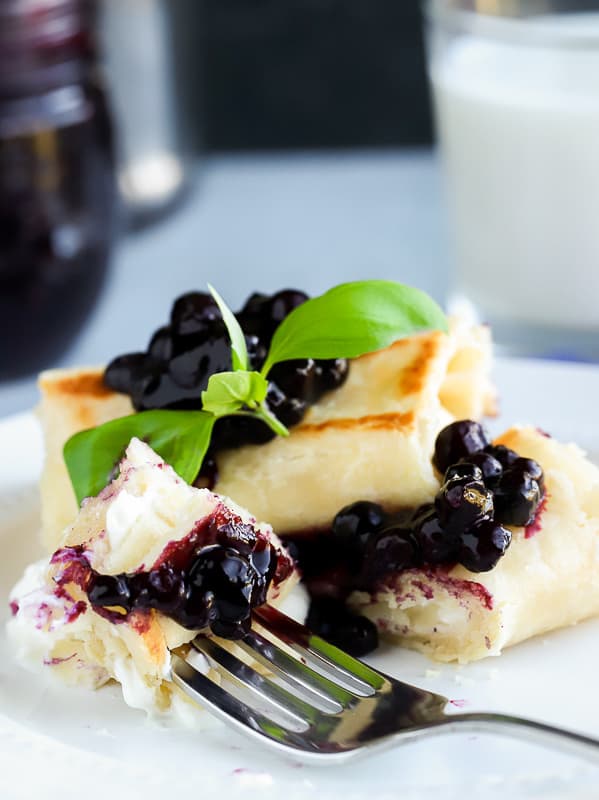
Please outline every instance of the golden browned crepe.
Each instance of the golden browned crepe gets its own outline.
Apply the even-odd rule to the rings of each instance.
[[[437,432],[454,418],[477,418],[494,411],[495,397],[490,379],[491,353],[490,334],[486,327],[471,327],[460,321],[453,321],[450,335],[435,332],[404,339],[384,350],[352,360],[348,381],[313,405],[300,425],[293,427],[289,438],[277,438],[262,446],[247,446],[217,454],[219,477],[214,489],[249,509],[256,518],[267,520],[279,534],[326,527],[340,507],[357,499],[372,499],[391,509],[426,502],[437,488],[430,457]],[[41,401],[40,412],[46,447],[46,461],[41,483],[43,536],[47,549],[53,550],[64,527],[74,518],[77,508],[62,456],[63,444],[73,433],[133,412],[128,396],[114,393],[102,384],[102,368],[45,371],[40,378]]]
[[[423,652],[436,660],[466,662],[498,654],[506,647],[531,637],[599,614],[599,469],[589,461],[578,447],[560,443],[533,428],[511,428],[496,441],[541,464],[545,474],[546,498],[538,513],[536,522],[530,529],[513,528],[512,544],[492,571],[474,574],[463,567],[414,569],[398,573],[374,594],[355,592],[350,601],[354,609],[372,619],[382,633],[401,644]]]

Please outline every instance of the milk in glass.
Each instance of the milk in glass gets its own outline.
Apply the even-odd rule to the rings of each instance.
[[[569,332],[582,334],[599,349],[599,15],[575,15],[569,20],[517,21],[519,30],[541,25],[551,32],[581,35],[567,46],[550,45],[542,37],[533,42],[522,36],[514,41],[482,38],[469,34],[454,38],[441,53],[432,58],[431,69],[453,235],[459,290],[480,309],[483,317],[498,325],[561,331],[565,342]]]

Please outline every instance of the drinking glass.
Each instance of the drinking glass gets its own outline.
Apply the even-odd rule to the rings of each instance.
[[[599,0],[510,0],[431,0],[426,7],[428,54],[455,263],[454,305],[467,306],[493,325],[497,342],[510,352],[548,357],[599,361]]]

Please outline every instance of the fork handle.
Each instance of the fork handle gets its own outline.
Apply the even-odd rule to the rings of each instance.
[[[553,747],[565,753],[583,758],[599,765],[599,740],[539,722],[510,715],[483,712],[479,713],[474,713],[458,714],[446,717],[447,723],[451,729],[462,731],[467,730],[473,732],[490,732],[510,736],[530,743]]]

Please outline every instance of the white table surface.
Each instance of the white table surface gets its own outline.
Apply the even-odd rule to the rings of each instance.
[[[431,151],[355,151],[307,154],[211,157],[197,167],[188,200],[174,213],[151,227],[123,238],[115,252],[105,292],[85,330],[60,362],[49,366],[104,363],[117,354],[145,348],[152,332],[167,321],[172,300],[180,293],[214,284],[235,309],[251,291],[296,287],[315,295],[341,281],[370,277],[391,278],[421,287],[442,302],[446,296],[449,270],[438,164]],[[38,397],[34,378],[0,385],[0,417],[34,406]]]

